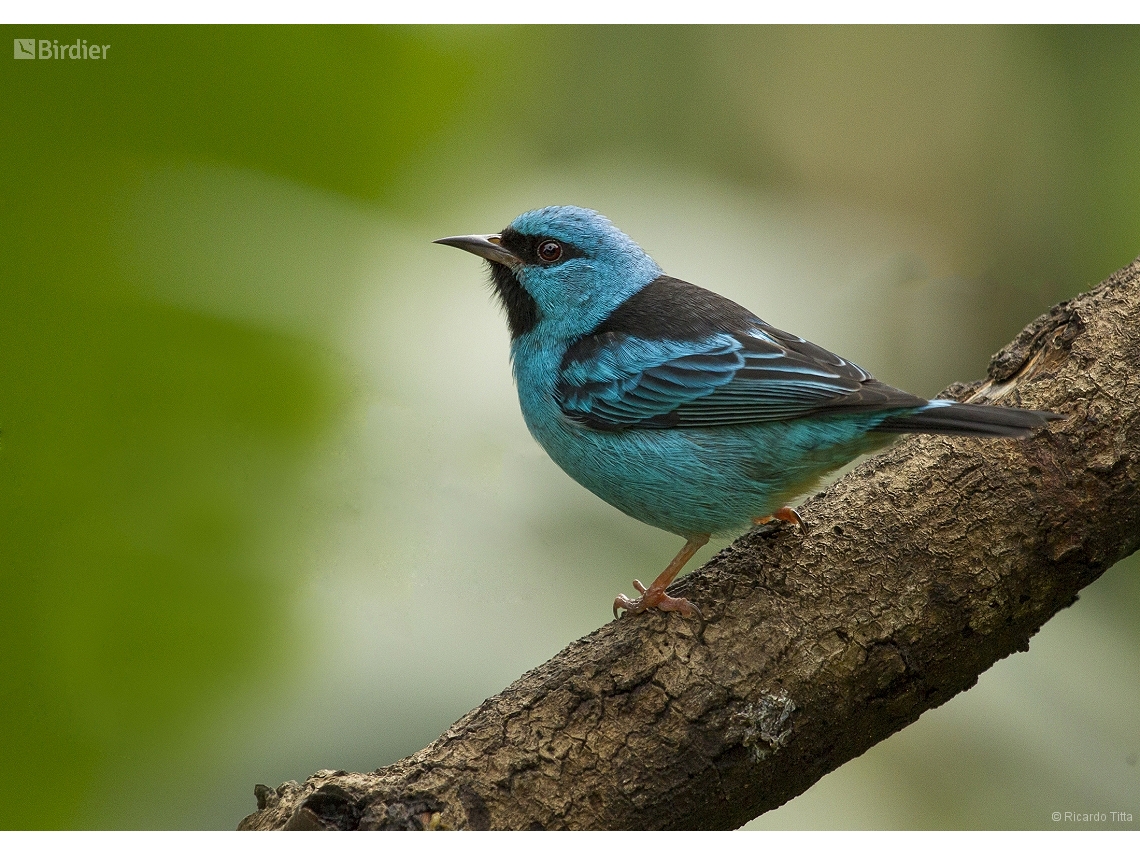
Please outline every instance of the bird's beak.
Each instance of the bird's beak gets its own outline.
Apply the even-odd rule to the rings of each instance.
[[[522,260],[501,245],[501,236],[497,234],[490,235],[472,235],[449,237],[438,239],[434,243],[455,247],[477,255],[491,261],[511,266],[517,266]]]

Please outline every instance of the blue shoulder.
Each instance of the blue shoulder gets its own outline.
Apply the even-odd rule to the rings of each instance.
[[[729,334],[715,334],[696,341],[646,339],[608,331],[599,336],[590,336],[582,346],[572,349],[563,360],[556,391],[560,406],[566,414],[597,427],[614,428],[649,422],[657,426],[665,426],[659,419],[685,404],[703,397],[730,382],[744,363],[741,343]]]

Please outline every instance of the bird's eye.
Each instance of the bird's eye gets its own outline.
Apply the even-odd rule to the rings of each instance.
[[[557,261],[562,257],[563,249],[560,243],[554,240],[545,240],[539,244],[537,251],[539,257],[544,261],[550,263]]]

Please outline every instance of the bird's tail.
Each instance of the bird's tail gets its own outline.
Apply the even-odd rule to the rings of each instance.
[[[1005,407],[957,403],[952,401],[936,400],[911,413],[889,417],[876,427],[876,431],[900,433],[911,432],[917,433],[993,437],[1026,437],[1050,420],[1058,419],[1063,417],[1052,412],[1018,409]]]

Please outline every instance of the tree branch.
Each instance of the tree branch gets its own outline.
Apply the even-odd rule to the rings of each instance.
[[[295,828],[733,828],[805,791],[819,778],[975,683],[978,675],[1004,656],[1028,648],[1028,640],[1053,614],[1074,602],[1078,591],[1140,545],[1140,258],[1089,293],[1055,306],[992,360],[989,380],[948,390],[954,397],[1052,410],[1067,416],[1025,441],[912,436],[859,467],[800,508],[811,534],[802,537],[789,528],[753,530],[673,587],[705,609],[708,626],[659,612],[610,623],[572,645],[469,713],[424,750],[373,773],[318,772],[304,783],[256,788],[259,809],[239,825],[246,829]]]

